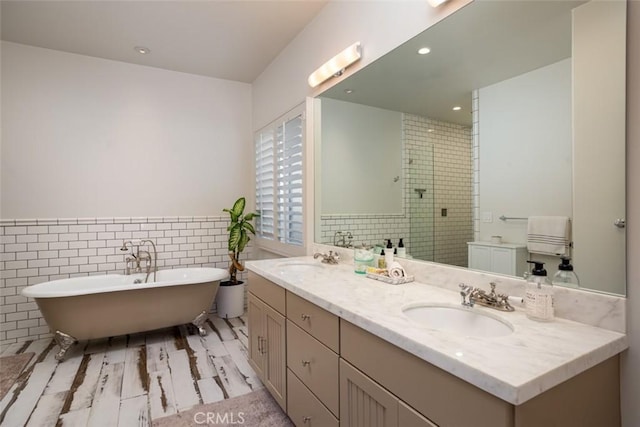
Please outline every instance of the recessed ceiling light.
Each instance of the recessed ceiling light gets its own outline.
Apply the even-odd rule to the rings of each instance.
[[[354,90],[352,89],[346,89],[343,91],[347,94],[350,94],[354,92]]]
[[[417,53],[421,55],[424,55],[430,53],[431,49],[427,47],[423,47],[419,49],[418,49]]]
[[[455,106],[451,109],[453,109],[453,111],[459,111],[463,108],[459,106]]]
[[[134,50],[140,54],[145,55],[150,53],[151,51],[149,48],[140,46],[136,46],[135,45]]]
[[[434,132],[434,129],[430,128],[427,130],[429,133]]]

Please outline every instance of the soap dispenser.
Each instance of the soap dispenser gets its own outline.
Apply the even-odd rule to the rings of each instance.
[[[385,252],[385,256],[386,268],[389,268],[390,266],[394,261],[394,249],[391,242],[391,239],[388,239],[388,241]]]
[[[537,261],[528,261],[526,262],[534,264],[534,268],[528,277],[527,282],[525,298],[525,313],[530,319],[538,321],[550,321],[554,318],[553,295],[553,290],[552,285],[547,276],[547,272],[544,268],[544,263]]]
[[[403,242],[403,238],[400,238],[399,241],[397,249],[397,256],[403,258],[407,257],[406,256],[406,249]]]
[[[558,267],[558,270],[554,276],[552,282],[553,285],[558,285],[573,288],[580,288],[579,279],[577,275],[573,270],[572,264],[570,263],[571,259],[567,257],[562,257],[561,260],[562,260]]]

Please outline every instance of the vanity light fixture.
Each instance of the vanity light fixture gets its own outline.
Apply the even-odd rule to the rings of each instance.
[[[151,51],[149,48],[141,46],[135,46],[134,49],[136,52],[142,55],[145,55],[150,53]]]
[[[360,42],[356,42],[332,58],[311,74],[308,79],[309,85],[313,88],[317,86],[332,77],[336,77],[341,75],[347,67],[358,61],[361,57],[361,49]]]
[[[454,111],[459,111],[463,108],[459,106],[455,106],[451,109]]]
[[[426,47],[421,47],[423,48],[418,49],[417,53],[421,55],[425,55],[431,52],[430,48]]]
[[[431,7],[435,8],[439,6],[448,1],[449,0],[428,0],[428,4],[429,3]]]

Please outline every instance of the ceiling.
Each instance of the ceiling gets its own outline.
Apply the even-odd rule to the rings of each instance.
[[[194,1],[177,0],[169,1],[39,1],[1,0],[1,40],[45,48],[212,77],[249,83],[253,82],[290,41],[313,19],[328,0],[282,1],[278,0]],[[142,55],[133,50],[135,46],[148,47],[152,53]]]
[[[404,112],[469,126],[471,125],[471,90],[487,86],[570,57],[571,53],[571,10],[584,1],[475,1],[386,55],[324,92],[322,96],[391,110]],[[432,51],[426,55],[417,55],[417,49],[428,46]],[[463,107],[459,112],[451,109],[456,105]]]

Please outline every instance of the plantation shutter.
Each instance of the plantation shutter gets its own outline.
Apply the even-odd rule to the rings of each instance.
[[[274,175],[275,171],[274,152],[274,137],[273,130],[268,130],[257,134],[256,139],[255,147],[256,165],[256,210],[260,215],[255,221],[257,235],[262,238],[273,240],[275,235],[274,225],[275,223],[274,210],[275,184]]]
[[[263,239],[263,247],[283,253],[289,252],[284,247],[299,247],[296,251],[303,250],[304,238],[303,207],[304,119],[303,108],[300,107],[257,133],[255,138],[256,210],[260,215],[255,222],[257,238]]]
[[[277,128],[277,181],[278,195],[277,199],[278,227],[278,239],[283,243],[302,246],[303,242],[303,177],[302,173],[303,159],[302,141],[303,137],[303,126],[302,113],[286,122]]]

